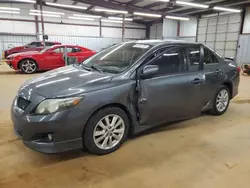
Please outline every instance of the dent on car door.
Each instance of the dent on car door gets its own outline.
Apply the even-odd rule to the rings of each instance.
[[[201,102],[199,98],[200,92],[200,84],[195,84],[191,82],[199,75],[192,73],[186,72],[186,66],[184,61],[184,57],[181,49],[177,48],[173,48],[165,51],[152,60],[145,64],[148,65],[159,65],[159,70],[158,74],[151,78],[140,79],[139,84],[140,91],[138,95],[138,108],[140,116],[140,125],[153,125],[161,123],[168,121],[172,121],[180,119],[183,119],[197,115],[200,111],[201,107]]]

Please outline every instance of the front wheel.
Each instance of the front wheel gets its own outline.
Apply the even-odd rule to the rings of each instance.
[[[216,94],[214,99],[213,100],[213,107],[211,111],[212,114],[215,115],[221,115],[225,113],[228,108],[230,101],[230,93],[228,87],[223,85],[223,86],[220,87],[220,88]]]
[[[129,127],[129,120],[125,112],[119,108],[115,107],[111,107],[109,108],[105,108],[99,111],[91,117],[85,128],[83,135],[83,143],[86,148],[92,153],[100,155],[108,154],[117,150],[125,140],[127,136]]]
[[[26,60],[22,60],[20,64],[20,68],[22,73],[29,74],[35,73],[36,72],[38,67],[36,62],[34,60],[28,59],[24,59]]]

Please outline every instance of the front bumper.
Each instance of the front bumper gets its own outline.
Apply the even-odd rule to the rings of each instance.
[[[13,59],[6,59],[6,63],[10,66],[9,67],[15,70],[18,70],[18,65],[17,67],[18,62]]]
[[[12,66],[11,60],[6,60],[6,62],[9,66],[10,68],[14,69],[13,64]]]
[[[7,58],[9,54],[5,51],[3,51],[2,57],[6,59],[7,59]]]
[[[59,153],[72,150],[75,149],[81,148],[82,146],[82,138],[78,138],[78,139],[64,141],[58,142],[52,142],[48,143],[36,141],[23,141],[21,136],[15,129],[15,133],[23,142],[24,145],[33,150],[36,151],[43,153],[51,154],[54,153]]]
[[[17,107],[14,102],[12,106],[11,113],[11,118],[13,122],[14,126],[14,130],[16,134],[23,142],[26,146],[36,151],[44,153],[57,153],[77,149],[82,148],[82,133],[87,120],[86,116],[79,110],[77,108],[73,108],[52,114],[48,115],[40,115],[32,116],[29,112],[25,112],[31,110],[28,108],[23,111]],[[52,135],[54,139],[50,140],[48,139],[48,134]],[[31,104],[31,108],[33,108]]]

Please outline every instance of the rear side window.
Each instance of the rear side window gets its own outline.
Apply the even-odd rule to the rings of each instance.
[[[40,42],[36,42],[36,47],[41,47],[42,45],[42,43]]]
[[[217,58],[208,48],[204,47],[204,62],[205,66],[207,64],[215,64],[219,63]]]
[[[33,42],[27,45],[29,48],[33,48],[38,46],[38,43],[37,45],[38,42]]]
[[[45,42],[45,45],[48,46],[53,46],[55,44],[50,42]]]
[[[200,61],[200,46],[198,45],[194,46],[192,46],[184,48],[186,49],[186,51],[184,60],[185,66],[185,70],[189,72],[194,72],[199,71],[200,67],[199,65]]]
[[[196,47],[188,47],[187,49],[187,53],[190,63],[191,66],[199,66],[200,58],[200,47],[198,46]]]
[[[68,47],[67,48],[67,53],[73,53],[80,52],[82,50],[80,48]]]
[[[180,53],[179,49],[175,48],[175,49],[168,50],[162,54],[151,63],[149,64],[154,65],[158,65],[159,67],[159,71],[157,76],[160,76],[169,74],[173,74],[181,72],[181,68]]]
[[[82,50],[79,48],[73,48],[72,51],[72,53],[80,52]]]
[[[54,52],[60,54],[61,52],[62,54],[64,50],[63,49],[65,48],[61,47],[58,47],[60,48],[57,48],[53,50]]]

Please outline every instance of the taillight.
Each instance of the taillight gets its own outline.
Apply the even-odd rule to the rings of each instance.
[[[237,67],[237,72],[240,73],[241,71],[241,67]]]

